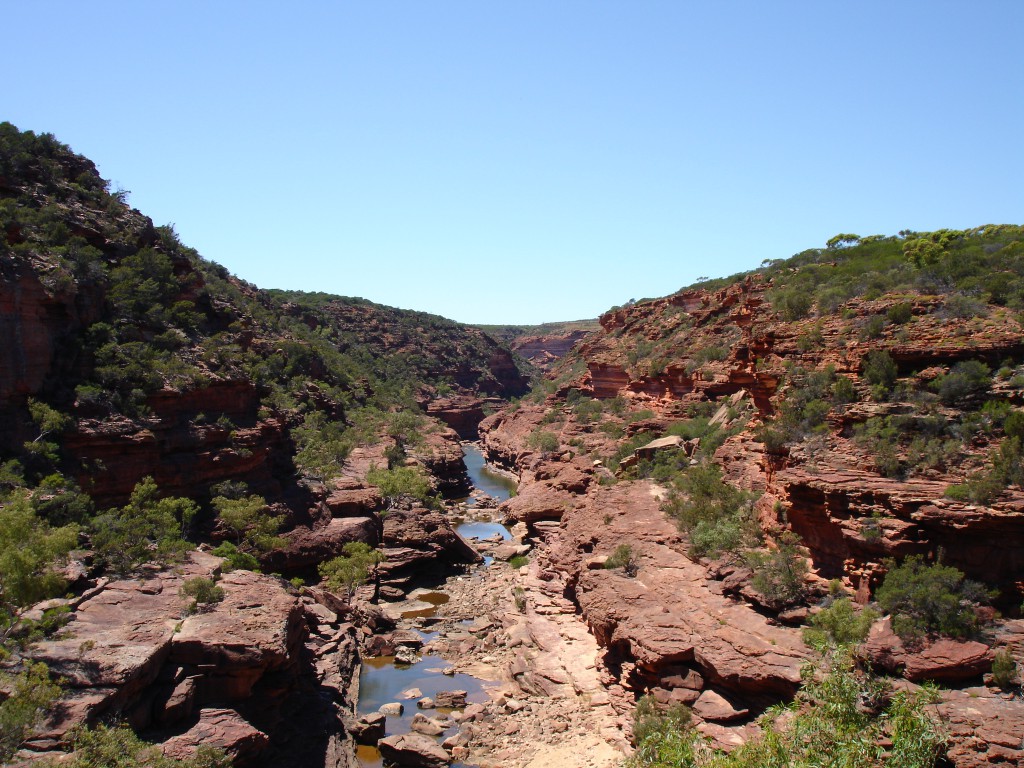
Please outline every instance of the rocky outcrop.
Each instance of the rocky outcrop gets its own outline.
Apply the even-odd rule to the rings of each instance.
[[[461,439],[468,440],[476,439],[479,423],[484,417],[484,400],[478,397],[465,395],[453,395],[430,400],[426,406],[427,414],[438,419],[456,432]]]
[[[980,680],[982,675],[992,668],[993,650],[983,643],[971,640],[959,640],[948,638],[930,638],[923,642],[920,647],[908,648],[892,630],[890,619],[886,618],[874,625],[868,638],[862,649],[863,655],[878,669],[887,673],[902,676],[913,682],[929,681],[946,684],[964,683],[973,680]]]
[[[410,733],[386,737],[378,742],[378,747],[385,760],[392,764],[400,766],[411,766],[421,768],[442,768],[450,764],[450,755],[433,739],[418,733]]]
[[[606,664],[620,682],[638,694],[656,689],[671,691],[715,690],[717,696],[740,696],[744,702],[763,702],[793,694],[800,681],[800,667],[808,653],[796,632],[774,625],[749,606],[726,597],[708,581],[706,569],[685,556],[681,536],[661,510],[651,483],[623,483],[590,493],[586,504],[572,512],[563,522],[563,533],[551,544],[546,556],[549,568],[572,589],[583,617],[606,652]],[[639,571],[633,579],[620,570],[587,567],[593,556],[610,553],[622,542],[630,543]]]
[[[439,582],[454,568],[482,561],[481,556],[452,527],[444,513],[419,507],[408,509],[394,509],[384,516],[382,547],[386,559],[378,567],[380,582],[393,586],[407,586],[416,581]]]
[[[557,334],[546,334],[518,336],[511,342],[511,346],[514,351],[542,370],[549,370],[553,364],[563,357],[580,341],[589,335],[590,330],[574,330]]]
[[[153,415],[142,423],[128,418],[83,419],[64,438],[64,450],[77,458],[79,468],[78,483],[103,507],[124,504],[137,482],[150,475],[164,493],[192,497],[223,480],[244,481],[255,491],[269,498],[279,498],[285,490],[281,481],[294,473],[290,455],[292,448],[284,420],[276,417],[256,419],[258,401],[253,384],[243,381],[224,381],[196,390],[158,392],[152,399]],[[203,414],[203,423],[197,423],[198,414]],[[208,394],[212,402],[203,404]]]
[[[1018,766],[1024,763],[1024,702],[1020,698],[997,695],[983,687],[942,691],[942,700],[937,709],[949,737],[947,759],[957,768],[989,768],[993,766]]]
[[[187,578],[217,578],[222,560],[194,551],[185,564],[173,570],[153,570],[138,578],[100,583],[75,600],[65,633],[35,646],[31,654],[65,680],[66,690],[42,729],[26,744],[30,750],[50,750],[64,745],[68,731],[76,725],[123,718],[133,729],[160,743],[168,754],[181,757],[203,744],[223,747],[241,766],[270,760],[279,765],[303,765],[284,745],[307,729],[308,751],[344,756],[349,750],[337,747],[348,739],[343,723],[353,707],[349,690],[356,661],[355,630],[326,608],[313,609],[313,601],[301,597],[278,578],[238,570],[218,578],[225,598],[189,615],[180,589]],[[304,717],[293,721],[288,714],[297,707],[305,710]],[[339,757],[331,765],[347,765],[347,758]]]

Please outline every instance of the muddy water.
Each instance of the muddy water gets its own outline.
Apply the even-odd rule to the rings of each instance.
[[[451,665],[442,658],[424,653],[421,660],[411,665],[395,664],[395,658],[390,656],[365,659],[361,667],[358,709],[358,715],[373,713],[386,703],[399,702],[406,706],[401,716],[388,715],[386,723],[386,735],[409,733],[412,719],[418,710],[415,702],[422,697],[435,697],[439,691],[466,690],[468,703],[487,701],[487,695],[480,680],[464,673],[445,675],[444,670]],[[489,469],[482,454],[476,446],[467,443],[463,445],[464,458],[470,479],[475,488],[500,502],[510,497],[516,490],[516,482],[507,476]],[[416,601],[413,609],[400,613],[404,622],[417,622],[434,617],[439,606],[449,602],[450,596],[442,590],[417,590],[408,596]],[[505,541],[512,538],[508,529],[498,523],[472,520],[459,525],[457,529],[465,538],[487,539],[497,534]],[[380,753],[375,747],[360,746],[357,750],[358,763],[365,768],[376,768],[383,765]],[[429,718],[441,718],[449,709],[422,710]],[[438,738],[443,739],[458,731],[454,724]],[[408,698],[402,694],[416,687],[421,695]],[[475,507],[475,498],[471,496],[465,500],[470,508]],[[421,633],[426,643],[433,637],[427,633]],[[469,768],[460,763],[453,763],[452,768]],[[493,559],[486,557],[486,565]]]

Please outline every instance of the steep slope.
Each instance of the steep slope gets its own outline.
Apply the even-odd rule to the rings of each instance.
[[[237,280],[181,243],[169,227],[157,227],[110,192],[90,161],[74,154],[50,136],[33,136],[4,123],[0,137],[0,265],[0,335],[6,362],[0,373],[0,454],[7,463],[10,484],[33,483],[57,470],[72,478],[102,506],[124,501],[137,481],[150,474],[166,492],[196,497],[224,479],[247,481],[254,490],[275,498],[302,492],[296,482],[304,475],[323,475],[323,462],[312,459],[324,441],[312,431],[328,423],[341,437],[325,451],[339,458],[362,440],[373,439],[374,426],[358,416],[426,404],[441,392],[477,398],[522,395],[528,380],[508,350],[479,332],[439,318],[349,300],[320,307],[281,298]],[[46,429],[53,451],[26,450],[44,431],[30,411],[30,403],[41,403],[62,415],[60,430]]]
[[[529,326],[480,326],[483,330],[506,343],[518,354],[542,370],[548,370],[578,342],[600,327],[596,320],[578,320],[580,321],[555,322]]]
[[[458,494],[467,484],[457,433],[427,413],[438,401],[475,429],[484,404],[524,393],[529,368],[482,332],[440,319],[350,300],[315,306],[292,294],[287,301],[233,277],[111,193],[93,164],[48,135],[37,136],[4,123],[0,125],[0,513],[4,535],[0,537],[0,699],[18,695],[18,682],[41,660],[64,686],[59,700],[24,710],[47,715],[31,738],[12,727],[0,744],[2,761],[22,742],[35,752],[67,749],[79,725],[121,720],[178,758],[207,743],[225,748],[236,764],[345,766],[354,761],[351,724],[359,645],[381,617],[321,589],[302,592],[272,572],[316,581],[318,565],[360,542],[392,556],[381,577],[394,595],[426,572],[436,577],[478,558],[440,513],[409,501],[408,487],[377,488],[395,479],[411,481],[421,501],[438,507],[437,494]],[[188,589],[205,596],[189,606]]]

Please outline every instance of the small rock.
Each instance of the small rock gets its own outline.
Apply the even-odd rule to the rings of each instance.
[[[713,722],[729,722],[744,718],[749,714],[749,710],[736,708],[722,696],[711,689],[704,691],[694,703],[693,708],[694,712],[704,719]]]
[[[417,703],[417,707],[420,709],[433,709],[435,706],[435,701],[430,697],[422,697]]]
[[[444,729],[440,724],[425,715],[421,713],[416,713],[413,717],[410,727],[413,731],[429,736],[437,736],[442,734]]]
[[[375,746],[379,740],[385,736],[386,726],[386,718],[384,714],[378,712],[365,715],[355,722],[349,729],[355,740],[359,744],[371,746]]]
[[[407,699],[419,698],[423,696],[422,691],[418,688],[409,688],[401,693],[402,698]]]
[[[388,703],[381,706],[378,711],[381,714],[388,716],[401,716],[404,712],[404,705],[399,702],[391,702],[393,703]]]
[[[414,649],[404,645],[400,645],[395,652],[395,660],[396,664],[412,665],[419,662],[422,659]]]
[[[466,706],[467,691],[463,690],[457,690],[455,691],[439,691],[434,700],[437,707],[450,708],[458,708]]]

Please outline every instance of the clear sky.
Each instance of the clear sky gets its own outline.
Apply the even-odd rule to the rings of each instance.
[[[721,277],[819,245],[840,231],[863,235],[1024,222],[1024,2],[740,2],[629,1],[305,2],[6,0],[3,9],[1,120],[57,137],[88,157],[157,224],[174,223],[184,242],[258,286],[322,290],[481,323],[530,323],[591,317],[627,300],[670,293],[700,276]]]

